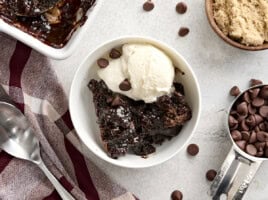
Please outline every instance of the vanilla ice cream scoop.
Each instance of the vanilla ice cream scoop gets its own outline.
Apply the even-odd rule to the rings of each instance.
[[[148,103],[156,101],[158,97],[171,93],[175,73],[173,64],[171,60],[164,52],[150,44],[138,44],[133,43],[131,44],[126,44],[122,46],[122,55],[120,58],[111,60],[109,61],[109,65],[105,68],[101,68],[97,71],[99,76],[113,92],[121,93],[121,94],[125,95],[134,100],[142,100]],[[126,78],[131,85],[131,87],[128,91],[123,91],[118,87]]]

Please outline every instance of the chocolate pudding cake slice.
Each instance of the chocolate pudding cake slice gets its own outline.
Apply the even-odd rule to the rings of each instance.
[[[156,102],[150,103],[146,103],[143,101],[135,101],[123,95],[111,91],[102,80],[100,81],[92,79],[88,85],[93,94],[93,100],[100,129],[100,136],[105,149],[110,157],[117,158],[127,153],[127,152],[136,154],[144,157],[156,151],[154,145],[161,145],[166,139],[170,140],[174,136],[178,135],[182,127],[192,116],[191,110],[185,100],[183,88],[182,84],[178,83],[174,83],[174,91],[169,96],[165,95],[158,98]]]

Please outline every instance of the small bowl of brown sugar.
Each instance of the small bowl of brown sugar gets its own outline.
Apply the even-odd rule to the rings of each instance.
[[[225,0],[206,0],[206,13],[210,24],[213,29],[224,41],[233,46],[241,49],[253,51],[268,49],[268,1],[266,0]]]

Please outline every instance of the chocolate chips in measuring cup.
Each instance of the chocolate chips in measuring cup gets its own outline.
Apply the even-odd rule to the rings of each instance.
[[[250,155],[258,157],[268,157],[268,85],[266,86],[257,86],[244,92],[236,101],[231,109],[228,121],[231,135],[237,146]]]

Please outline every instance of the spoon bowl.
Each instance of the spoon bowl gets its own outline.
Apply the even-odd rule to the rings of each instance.
[[[62,186],[54,176],[48,169],[45,165],[41,157],[40,153],[40,149],[39,142],[34,132],[31,128],[25,116],[14,106],[8,103],[4,102],[0,102],[0,148],[11,155],[18,158],[30,161],[36,164],[45,174],[54,186],[63,200],[75,200]]]
[[[10,104],[1,102],[0,105],[0,148],[4,149],[6,152],[15,157],[27,160],[31,160],[35,162],[39,162],[41,157],[40,156],[39,143],[33,132],[30,127],[26,119],[19,110]]]

